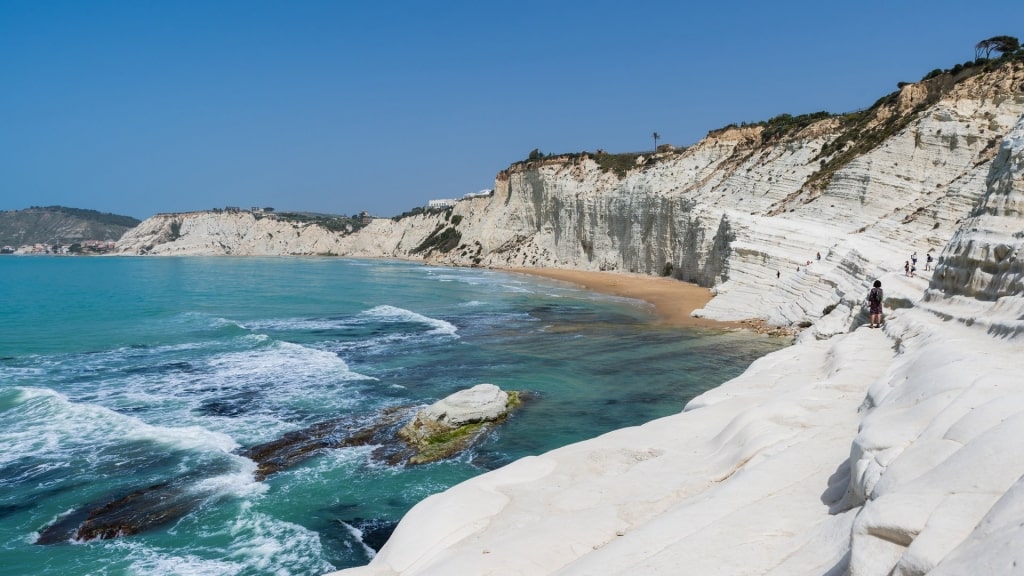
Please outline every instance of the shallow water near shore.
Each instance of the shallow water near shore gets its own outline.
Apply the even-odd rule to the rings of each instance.
[[[651,326],[651,308],[637,301],[591,293],[541,278],[479,269],[446,269],[401,262],[316,258],[78,258],[0,257],[3,323],[0,334],[0,559],[5,574],[62,575],[74,574],[311,575],[366,563],[390,528],[416,501],[515,459],[678,412],[690,398],[741,373],[755,359],[789,342],[750,333]],[[254,464],[236,451],[336,417],[357,424],[373,421],[387,408],[425,405],[481,381],[528,393],[524,405],[471,451],[451,460],[417,467],[391,467],[372,458],[373,447],[331,449],[257,483]],[[84,543],[34,544],[41,530],[71,511],[170,480],[181,482],[192,506],[180,518],[130,537]]]

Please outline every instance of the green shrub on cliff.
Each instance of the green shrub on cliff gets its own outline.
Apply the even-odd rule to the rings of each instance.
[[[814,123],[824,119],[830,118],[836,115],[825,111],[816,112],[794,116],[785,113],[776,116],[758,124],[765,126],[761,134],[761,139],[763,143],[770,142],[798,132]]]
[[[566,164],[577,163],[585,159],[592,159],[600,168],[604,172],[612,172],[621,177],[625,177],[630,170],[641,167],[651,166],[670,158],[685,151],[685,147],[678,147],[673,149],[665,150],[653,154],[648,152],[609,153],[602,150],[593,153],[585,151],[581,152],[546,155],[536,149],[532,151],[527,159],[515,162],[510,166],[525,168],[537,167],[549,164]],[[667,148],[671,146],[663,144],[661,148]]]
[[[642,155],[639,153],[628,153],[612,154],[600,151],[592,156],[594,160],[601,168],[605,173],[609,171],[613,172],[621,177],[626,175],[629,170],[637,166],[637,159]]]
[[[351,216],[341,216],[311,213],[293,212],[280,212],[273,216],[280,221],[296,223],[315,224],[329,231],[340,233],[348,233],[356,231],[364,227],[363,219],[357,215]],[[253,214],[258,219],[265,216],[257,214]]]
[[[461,233],[453,227],[445,227],[440,223],[435,230],[415,248],[410,252],[415,254],[436,251],[446,253],[457,247],[461,240]]]

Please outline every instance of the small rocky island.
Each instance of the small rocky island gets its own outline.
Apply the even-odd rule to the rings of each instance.
[[[504,420],[512,409],[520,404],[518,392],[505,392],[495,385],[484,383],[455,393],[419,411],[413,420],[399,430],[398,436],[417,452],[408,459],[408,464],[421,464],[447,458],[464,450],[475,442],[486,430],[488,424]]]

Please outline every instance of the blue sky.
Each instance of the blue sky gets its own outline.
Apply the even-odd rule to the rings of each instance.
[[[843,112],[867,107],[902,81],[917,81],[929,71],[972,59],[977,41],[997,35],[1024,36],[1024,2],[962,1],[763,2],[593,1],[228,1],[92,1],[0,0],[0,211],[58,204],[144,218],[159,212],[177,212],[235,205],[346,214],[394,215],[437,198],[455,197],[493,187],[494,175],[535,148],[547,153],[603,149],[618,152],[650,150],[656,130],[664,143],[691,145],[713,129],[735,122],[764,120],[781,113]]]

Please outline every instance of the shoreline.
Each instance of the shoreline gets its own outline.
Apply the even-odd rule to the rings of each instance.
[[[658,277],[632,273],[551,268],[510,268],[498,270],[535,276],[566,282],[594,292],[645,301],[653,306],[657,317],[654,323],[663,326],[729,329],[757,329],[750,322],[730,322],[713,320],[691,316],[692,312],[705,306],[714,297],[710,289],[668,277]]]

